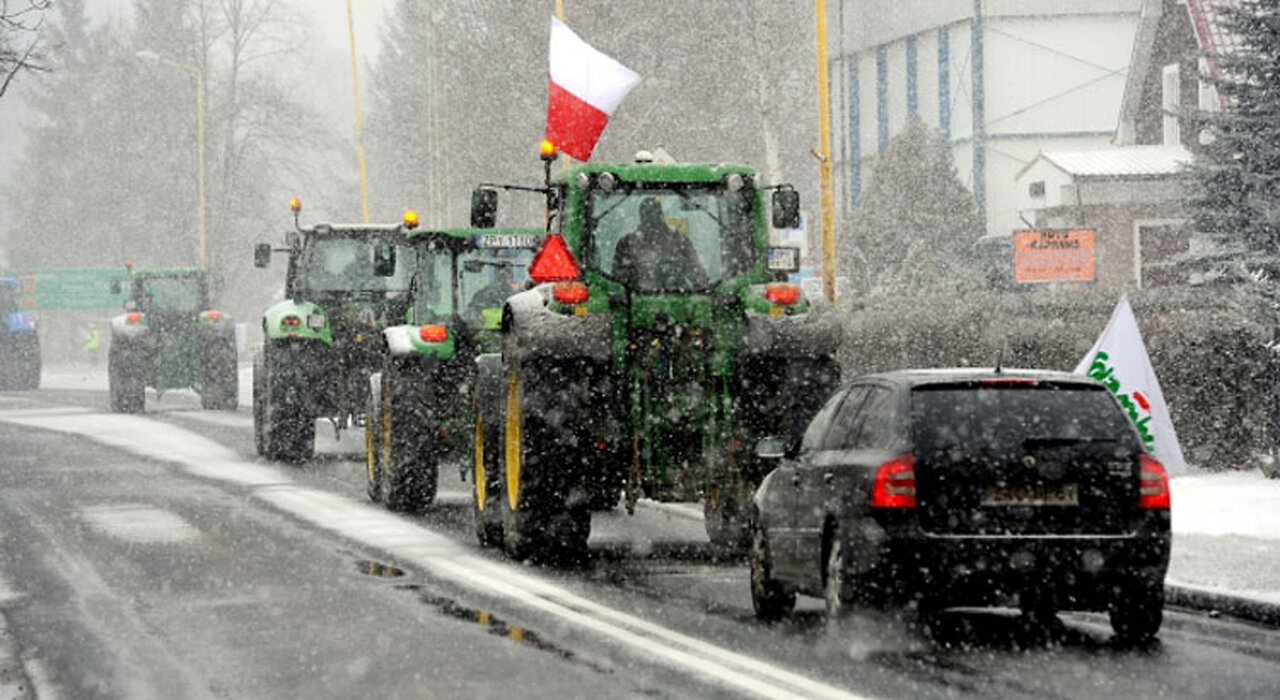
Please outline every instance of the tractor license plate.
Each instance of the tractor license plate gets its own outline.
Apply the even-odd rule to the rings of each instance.
[[[983,506],[999,507],[1014,506],[1078,506],[1078,485],[1073,483],[1059,484],[992,485],[986,488],[982,501]]]

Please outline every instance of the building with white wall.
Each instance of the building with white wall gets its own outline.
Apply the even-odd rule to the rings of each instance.
[[[941,131],[951,144],[960,178],[973,192],[989,236],[1009,236],[1013,230],[1028,227],[1018,216],[1014,187],[1015,176],[1044,150],[1077,151],[1110,146],[1116,131],[1143,0],[837,0],[829,11],[833,163],[836,176],[837,216],[846,215],[857,207],[874,158],[913,115]]]

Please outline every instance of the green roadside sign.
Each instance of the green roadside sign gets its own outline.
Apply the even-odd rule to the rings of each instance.
[[[127,280],[127,271],[122,268],[70,268],[15,271],[4,274],[17,279],[19,308],[31,310],[97,310],[120,309],[128,293],[128,284],[123,285],[119,293],[111,294],[111,280]]]

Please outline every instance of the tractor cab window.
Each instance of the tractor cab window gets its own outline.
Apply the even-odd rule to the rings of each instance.
[[[593,191],[589,203],[587,265],[639,291],[696,291],[708,289],[728,275],[736,274],[751,264],[753,246],[749,196],[741,192],[732,193],[717,184],[674,188],[628,188],[610,192]]]
[[[526,249],[491,249],[470,251],[462,255],[459,260],[460,278],[460,297],[464,312],[464,319],[475,328],[496,328],[500,325],[502,305],[506,298],[524,289],[529,280],[528,269],[534,252]]]
[[[144,311],[175,311],[187,313],[194,313],[202,310],[203,304],[199,282],[195,277],[158,277],[142,279],[139,283],[139,304]]]
[[[403,246],[397,246],[397,265],[394,275],[387,277],[375,274],[374,261],[374,247],[381,242],[372,239],[341,237],[317,237],[312,239],[303,254],[301,262],[308,287],[313,291],[400,292],[407,291],[412,274],[412,252]]]

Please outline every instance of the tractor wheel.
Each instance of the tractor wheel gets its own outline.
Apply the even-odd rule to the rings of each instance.
[[[384,503],[392,510],[406,512],[422,512],[434,502],[438,484],[438,462],[440,446],[432,437],[438,433],[438,428],[425,419],[423,414],[426,382],[398,368],[394,362],[388,362],[382,374],[380,415],[378,419],[381,431],[381,490]]]
[[[365,436],[366,490],[371,502],[379,503],[383,502],[382,485],[382,466],[380,461],[382,453],[381,439],[380,382],[380,375],[375,375],[371,382],[371,391],[366,401],[364,426]]]
[[[235,346],[233,340],[220,340],[206,352],[201,370],[201,403],[203,409],[224,410],[233,410],[237,408],[239,396],[238,389],[237,362]]]
[[[509,555],[517,559],[535,559],[560,563],[577,563],[585,560],[590,526],[590,511],[586,498],[574,498],[572,493],[581,491],[574,478],[578,471],[566,449],[561,449],[556,429],[548,418],[558,414],[555,387],[560,378],[550,367],[539,370],[520,362],[515,351],[505,351],[507,383],[503,425],[503,459],[507,504],[504,520],[504,543]]]
[[[123,342],[113,342],[109,354],[108,362],[110,403],[112,412],[127,413],[137,413],[143,411],[145,404],[145,392],[144,369],[136,352],[131,351]]]
[[[314,454],[315,422],[309,411],[297,367],[287,367],[280,357],[268,350],[260,362],[255,362],[254,390],[255,435],[262,455],[269,459],[296,463],[306,461]]]
[[[475,528],[479,543],[486,547],[500,547],[504,544],[503,524],[504,512],[503,474],[500,468],[500,425],[476,406],[474,419],[473,459],[474,464],[473,485],[473,512]]]

